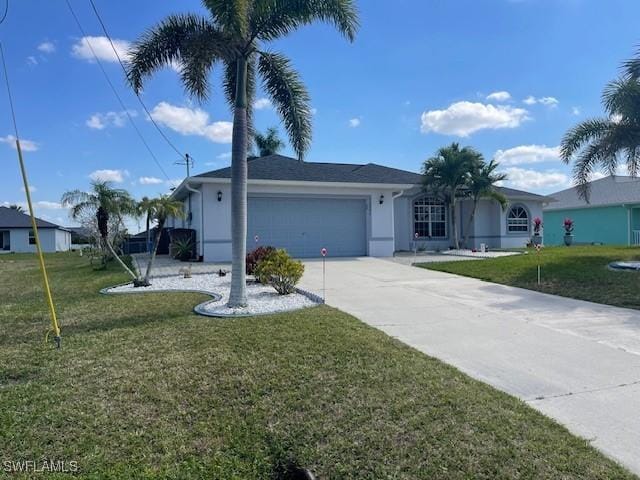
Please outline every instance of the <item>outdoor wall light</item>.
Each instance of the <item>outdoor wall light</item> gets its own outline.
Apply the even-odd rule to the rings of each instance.
[[[217,193],[217,198],[218,202],[221,202],[222,200],[222,193],[223,192],[219,191]]]
[[[379,203],[381,206],[384,202],[384,195],[380,195],[379,202]]]

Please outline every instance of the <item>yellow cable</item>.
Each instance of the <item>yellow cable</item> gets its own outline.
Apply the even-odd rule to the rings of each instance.
[[[40,242],[39,235],[31,198],[28,181],[19,139],[16,137],[16,145],[21,172],[32,224],[38,257],[43,278],[44,287],[51,316],[51,329],[54,333],[56,342],[58,347],[60,346],[60,330],[52,297],[46,268]],[[48,331],[45,340],[48,338]]]

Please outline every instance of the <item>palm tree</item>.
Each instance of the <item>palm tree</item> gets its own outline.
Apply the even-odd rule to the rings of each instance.
[[[23,213],[24,213],[25,210],[24,209],[22,206],[16,204],[12,204],[7,207],[18,212]]]
[[[115,251],[109,240],[109,221],[111,217],[120,217],[124,215],[130,215],[136,213],[135,202],[126,190],[112,188],[109,182],[96,181],[91,183],[92,187],[90,193],[76,189],[64,193],[61,200],[62,205],[71,208],[70,217],[76,220],[89,213],[95,216],[101,241],[103,245],[130,276],[136,280],[136,275],[122,260]]]
[[[481,154],[470,147],[461,148],[457,142],[439,149],[436,155],[426,160],[423,165],[424,185],[425,190],[435,193],[443,197],[450,207],[450,212],[453,228],[454,245],[457,250],[459,246],[458,229],[456,215],[456,208],[457,200],[462,194],[468,182],[472,166],[482,160]]]
[[[145,213],[147,217],[147,229],[151,221],[157,222],[157,228],[156,235],[152,251],[151,251],[145,275],[143,279],[134,281],[134,286],[150,286],[150,276],[156,256],[161,237],[166,221],[169,217],[182,218],[185,216],[182,202],[173,199],[167,195],[161,195],[160,197],[151,199],[146,198],[138,204],[138,210]]]
[[[605,117],[588,119],[571,128],[562,139],[560,152],[562,160],[568,164],[574,159],[573,174],[579,195],[588,201],[589,193],[589,183],[595,170],[604,170],[613,175],[623,157],[630,175],[635,176],[639,173],[640,165],[640,82],[637,77],[640,72],[640,60],[627,62],[628,75],[609,83],[605,88],[602,95],[602,102],[606,115]]]
[[[499,165],[494,159],[487,163],[482,160],[479,162],[474,162],[471,167],[469,176],[466,187],[466,192],[468,196],[472,201],[472,208],[465,234],[464,244],[468,247],[468,238],[470,229],[473,224],[479,200],[482,198],[489,198],[498,202],[504,211],[508,203],[507,197],[496,189],[496,183],[507,179],[507,174],[495,172]]]
[[[137,215],[145,217],[146,233],[146,246],[148,252],[151,248],[150,235],[150,228],[151,220],[153,216],[152,214],[153,200],[146,196],[145,195],[137,205]]]
[[[280,138],[277,129],[273,127],[267,129],[266,134],[254,133],[254,140],[258,149],[260,157],[276,154],[285,146],[284,142]]]
[[[286,36],[301,26],[320,21],[331,23],[349,40],[353,40],[358,26],[358,17],[353,0],[202,0],[209,16],[191,14],[171,15],[150,30],[137,41],[132,48],[128,76],[135,93],[141,92],[144,80],[161,67],[180,64],[182,82],[189,93],[200,101],[207,100],[210,91],[209,74],[215,65],[221,65],[226,100],[233,110],[231,197],[232,277],[229,307],[246,306],[246,288],[245,265],[247,218],[247,153],[252,125],[251,107],[255,92],[257,76],[261,77],[263,87],[282,119],[294,150],[301,160],[309,147],[311,139],[311,112],[308,92],[291,63],[283,54],[267,51],[265,44]]]

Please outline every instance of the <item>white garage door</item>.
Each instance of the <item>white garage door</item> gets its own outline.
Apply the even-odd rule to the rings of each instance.
[[[248,205],[248,251],[256,247],[255,236],[259,238],[258,245],[270,245],[280,248],[285,248],[294,258],[319,257],[321,248],[327,248],[330,257],[359,256],[366,255],[366,201],[361,199],[294,198],[268,197],[250,197]]]

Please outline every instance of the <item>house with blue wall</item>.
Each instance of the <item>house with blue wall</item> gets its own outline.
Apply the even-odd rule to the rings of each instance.
[[[636,245],[640,245],[640,178],[614,175],[591,181],[588,200],[581,198],[576,187],[571,188],[549,195],[556,200],[544,206],[544,241],[546,245],[563,245],[564,230],[563,224],[565,217],[574,220],[574,244]]]

